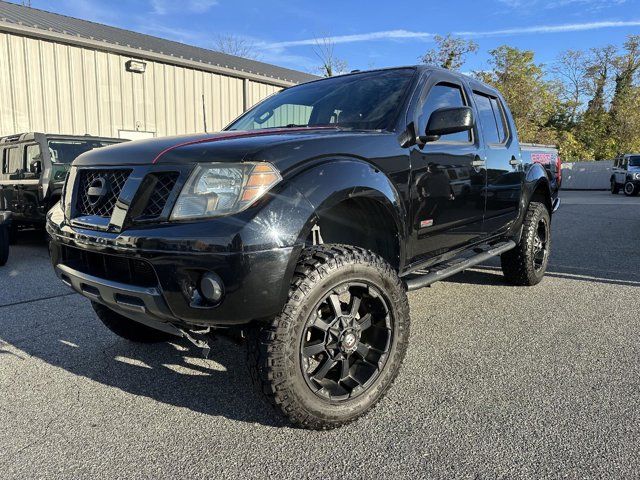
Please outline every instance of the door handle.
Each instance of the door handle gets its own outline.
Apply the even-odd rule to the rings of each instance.
[[[520,166],[522,163],[521,161],[514,158],[512,158],[509,162],[510,165],[516,167],[516,166]]]

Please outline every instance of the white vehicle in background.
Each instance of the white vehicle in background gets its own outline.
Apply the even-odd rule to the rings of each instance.
[[[626,154],[615,159],[610,181],[612,194],[618,194],[621,188],[626,196],[637,196],[640,192],[640,154]]]

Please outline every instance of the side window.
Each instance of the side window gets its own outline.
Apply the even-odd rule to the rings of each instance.
[[[432,87],[425,100],[419,120],[420,132],[424,132],[431,114],[438,109],[448,107],[460,107],[468,105],[466,104],[463,93],[459,86],[448,84],[439,84]],[[439,141],[450,142],[468,143],[472,141],[471,132],[461,132],[453,134],[440,136]]]
[[[486,143],[491,144],[496,144],[500,143],[500,136],[496,120],[492,106],[490,97],[475,92],[474,97],[478,112],[478,119],[481,125],[484,138]]]
[[[500,143],[505,143],[508,138],[508,129],[507,125],[506,118],[502,104],[498,98],[491,97],[491,103],[494,114],[498,128],[499,139]]]
[[[28,145],[26,148],[26,168],[31,169],[31,162],[38,160],[42,161],[40,146],[36,144],[37,145]]]
[[[485,140],[489,144],[502,144],[506,142],[507,138],[507,129],[504,112],[500,102],[497,98],[488,96],[478,92],[474,92],[474,96]]]
[[[24,169],[24,161],[22,153],[24,149],[21,147],[13,147],[5,149],[3,163],[3,170],[5,174],[14,174],[19,171]]]

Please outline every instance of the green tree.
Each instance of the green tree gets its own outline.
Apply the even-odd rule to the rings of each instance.
[[[611,104],[609,133],[614,141],[616,154],[628,153],[640,147],[640,103],[637,98],[640,93],[640,87],[635,85],[637,75],[640,70],[640,35],[631,35],[625,43],[623,53],[614,59],[613,63],[615,71],[615,85],[614,94]]]
[[[581,111],[588,88],[588,82],[586,78],[588,65],[586,59],[585,51],[573,50],[569,50],[560,54],[557,60],[551,68],[551,72],[558,80],[561,98],[565,103],[569,110],[569,116],[568,121],[572,124],[577,123],[580,111]]]
[[[434,39],[437,45],[436,48],[428,50],[419,60],[423,63],[451,70],[457,70],[463,66],[467,56],[471,53],[477,53],[479,46],[473,41],[460,38],[448,34],[445,36],[435,35]]]
[[[492,68],[488,71],[474,73],[479,79],[497,88],[505,98],[514,118],[521,140],[525,142],[548,143],[557,143],[557,131],[553,124],[554,120],[565,114],[565,108],[559,97],[558,85],[546,80],[543,65],[535,63],[533,51],[519,49],[507,45],[503,45],[489,52],[490,56],[489,63]]]

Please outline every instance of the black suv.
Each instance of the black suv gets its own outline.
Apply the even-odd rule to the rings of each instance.
[[[73,164],[62,201],[47,214],[53,266],[63,282],[91,300],[98,317],[115,333],[132,341],[151,342],[182,335],[206,349],[206,330],[241,328],[246,333],[252,377],[258,388],[295,424],[309,428],[332,428],[353,420],[377,402],[397,375],[409,341],[409,306],[406,291],[423,287],[498,255],[508,282],[519,285],[537,285],[546,271],[551,245],[551,215],[557,205],[556,151],[548,148],[520,150],[516,129],[508,109],[499,93],[485,84],[448,71],[421,66],[354,73],[289,88],[261,102],[219,133],[132,142],[82,154]]]

